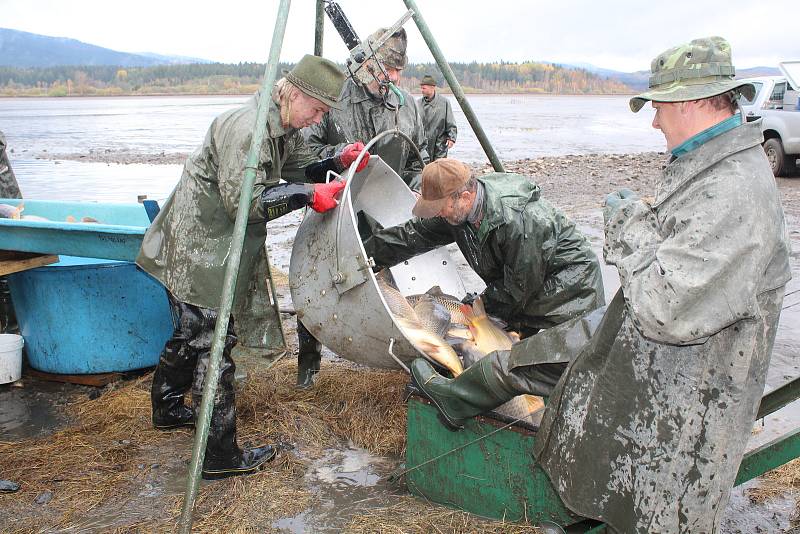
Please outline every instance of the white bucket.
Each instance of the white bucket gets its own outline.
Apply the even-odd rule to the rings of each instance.
[[[0,334],[0,384],[10,383],[20,379],[22,370],[22,350],[24,343],[22,336],[14,334]]]

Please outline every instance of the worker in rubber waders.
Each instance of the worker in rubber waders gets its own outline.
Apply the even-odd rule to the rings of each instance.
[[[7,199],[21,199],[22,195],[8,156],[6,139],[2,131],[0,131],[0,198]],[[0,333],[18,333],[19,330],[14,310],[7,278],[3,275],[0,279]]]
[[[365,65],[346,81],[340,97],[341,107],[329,110],[318,123],[304,129],[303,133],[311,149],[321,158],[329,157],[348,144],[359,141],[367,143],[380,132],[398,129],[413,139],[425,161],[421,163],[409,143],[399,136],[386,136],[371,147],[371,153],[378,156],[413,188],[418,187],[419,176],[428,158],[425,135],[421,116],[412,96],[404,90],[397,88],[403,96],[402,104],[398,95],[381,86],[380,80],[384,81],[383,72],[374,62],[379,61],[392,83],[397,84],[408,61],[406,53],[407,39],[405,30],[401,28],[379,47],[374,58],[367,61]],[[298,318],[297,327],[300,341],[297,384],[304,389],[313,386],[314,376],[319,371],[322,345]],[[368,37],[369,44],[376,41],[388,30],[381,28]]]
[[[201,147],[188,158],[177,186],[146,233],[136,263],[166,286],[175,325],[174,334],[166,343],[155,372],[151,392],[153,426],[164,430],[193,424],[199,407],[221,296],[226,262],[230,249],[238,203],[257,113],[258,93],[246,105],[215,118]],[[348,144],[321,162],[308,148],[298,129],[317,123],[331,107],[336,107],[345,77],[335,64],[323,58],[307,55],[275,85],[267,114],[267,130],[260,150],[233,306],[237,330],[263,327],[264,317],[253,317],[253,311],[266,306],[252,306],[253,293],[266,292],[266,222],[306,206],[322,213],[338,205],[334,196],[346,186],[341,180],[324,183],[329,169],[341,173],[354,161],[364,145]],[[230,352],[238,342],[233,317],[229,323],[221,365],[221,373],[213,408],[202,476],[207,480],[250,473],[274,457],[276,451],[271,445],[244,449],[237,444],[234,386],[235,365]],[[184,405],[184,394],[191,389],[194,410]],[[263,294],[259,303],[270,302]],[[361,161],[364,168],[369,155]]]
[[[612,533],[678,532],[717,533],[762,396],[786,284],[790,277],[788,236],[777,188],[763,149],[759,122],[744,123],[736,101],[739,93],[752,98],[754,87],[735,78],[728,41],[712,36],[671,48],[652,60],[649,90],[629,100],[634,113],[650,100],[655,111],[653,126],[663,133],[670,156],[650,203],[626,189],[606,196],[604,259],[618,269],[622,286],[598,324],[584,316],[515,344],[511,350],[491,353],[453,380],[438,375],[424,359],[412,363],[413,380],[434,402],[450,425],[459,427],[465,419],[491,409],[522,393],[550,396],[533,452],[566,506],[579,515],[604,521]]]
[[[416,102],[422,116],[424,128],[427,140],[427,146],[431,161],[447,157],[448,151],[455,144],[458,131],[450,102],[445,96],[437,94],[436,81],[431,75],[425,75],[419,84],[422,95]]]
[[[422,192],[412,211],[414,217],[403,224],[375,231],[363,241],[366,254],[374,260],[376,269],[393,266],[418,255],[455,242],[471,267],[487,285],[481,296],[487,313],[501,319],[513,330],[526,337],[594,310],[605,303],[600,265],[588,241],[565,214],[542,197],[539,186],[527,176],[510,173],[494,173],[476,177],[466,164],[451,158],[443,158],[426,165],[422,174]],[[469,295],[466,302],[478,296]]]

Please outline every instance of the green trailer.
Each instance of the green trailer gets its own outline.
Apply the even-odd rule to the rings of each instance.
[[[404,472],[409,490],[423,499],[470,512],[480,516],[512,522],[554,523],[574,532],[605,532],[602,523],[576,516],[565,507],[543,470],[536,462],[532,453],[536,437],[536,428],[507,422],[491,415],[480,416],[468,421],[462,431],[453,432],[439,422],[437,409],[425,398],[413,393],[408,402],[406,468]],[[736,481],[739,485],[800,456],[800,427],[748,453],[742,459]],[[763,396],[757,418],[762,418],[800,397],[800,377]]]

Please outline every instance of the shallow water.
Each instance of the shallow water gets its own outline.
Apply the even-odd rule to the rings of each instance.
[[[12,164],[25,197],[37,199],[129,202],[141,194],[157,199],[166,198],[180,177],[180,165],[124,165],[38,159],[53,154],[84,154],[109,151],[143,155],[189,153],[202,143],[206,130],[216,116],[243,103],[247,97],[169,97],[0,99],[0,129],[6,134]],[[470,95],[469,100],[501,161],[552,155],[599,153],[623,153],[663,150],[663,137],[650,126],[651,112],[630,113],[626,97],[616,96]],[[452,103],[460,134],[451,156],[470,162],[487,161],[484,153],[453,96]]]

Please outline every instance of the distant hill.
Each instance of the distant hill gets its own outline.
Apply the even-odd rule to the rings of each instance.
[[[585,63],[566,65],[564,66],[584,69],[592,73],[605,78],[616,81],[625,85],[636,91],[642,91],[648,88],[648,83],[650,74],[649,70],[638,71],[629,73],[607,69]],[[766,76],[781,75],[778,68],[759,66],[745,69],[737,69],[736,77],[740,79],[762,76]]]
[[[17,30],[0,28],[0,66],[13,67],[48,67],[68,65],[99,66],[141,67],[171,64],[206,62],[195,58],[185,58],[146,53],[140,54],[121,52],[89,44],[70,38],[46,36]]]

